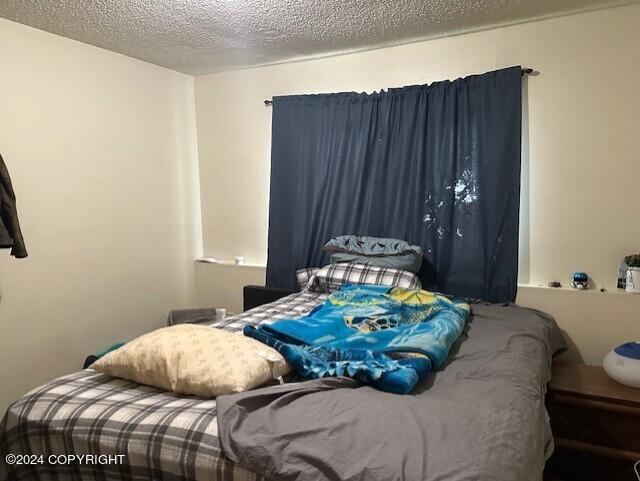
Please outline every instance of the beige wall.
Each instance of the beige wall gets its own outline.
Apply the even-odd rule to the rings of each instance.
[[[19,213],[30,257],[21,261],[9,257],[9,251],[0,250],[0,411],[24,392],[47,380],[81,367],[84,356],[119,340],[125,340],[164,323],[168,309],[192,304],[193,258],[199,254],[199,206],[193,81],[191,77],[21,25],[0,19],[0,150],[8,166],[18,198]]]
[[[243,286],[250,285],[265,286],[265,268],[257,266],[243,266],[195,263],[195,302],[200,307],[225,307],[229,313],[238,313],[243,311]]]
[[[571,271],[586,270],[598,285],[611,289],[615,284],[617,266],[623,255],[640,251],[640,226],[637,201],[632,201],[640,176],[640,160],[636,146],[640,121],[640,96],[634,94],[640,74],[640,5],[629,6],[512,26],[471,34],[341,56],[198,77],[195,84],[205,254],[229,260],[243,254],[249,262],[264,263],[266,258],[270,143],[270,109],[262,101],[275,95],[340,91],[365,91],[452,78],[518,64],[535,67],[541,74],[526,79],[524,154],[525,167],[521,269],[521,283],[536,285],[556,278],[567,285]],[[527,304],[544,307],[555,315],[579,345],[576,350],[587,361],[596,364],[614,339],[601,335],[603,317],[607,319],[619,340],[640,336],[640,297],[620,299],[624,294],[596,294],[602,297],[577,297],[583,293],[538,291],[521,299]],[[233,291],[228,285],[223,293],[200,294],[197,302],[239,305],[241,280]],[[607,309],[615,305],[615,316]]]
[[[640,340],[640,295],[613,292],[603,293],[596,290],[586,291],[576,291],[570,288],[554,289],[525,286],[520,286],[517,301],[520,305],[532,307],[553,314],[564,333],[568,346],[568,351],[561,356],[564,360],[600,366],[605,355],[614,347],[626,341],[635,339]]]

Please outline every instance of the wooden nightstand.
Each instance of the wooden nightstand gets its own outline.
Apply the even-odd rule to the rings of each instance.
[[[547,464],[546,477],[550,480],[575,481],[640,481],[634,470],[634,464],[640,461],[640,390],[627,387],[610,379],[602,368],[568,363],[555,363],[547,397],[547,407],[550,415],[556,450]]]

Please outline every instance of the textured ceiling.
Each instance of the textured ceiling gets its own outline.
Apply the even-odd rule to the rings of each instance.
[[[327,55],[384,46],[533,19],[636,2],[630,0],[303,0],[0,0],[0,16],[15,21],[183,72],[196,75],[274,63],[306,57]]]

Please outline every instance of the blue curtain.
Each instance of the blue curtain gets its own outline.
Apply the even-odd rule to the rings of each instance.
[[[294,288],[296,268],[325,265],[329,260],[320,247],[333,236],[349,234],[400,238],[423,247],[425,255],[421,276],[425,287],[449,294],[482,299],[492,302],[506,302],[515,300],[517,285],[521,141],[521,67],[513,67],[455,80],[393,89],[371,94],[345,93],[275,97],[273,101],[272,146],[267,275],[267,286]]]

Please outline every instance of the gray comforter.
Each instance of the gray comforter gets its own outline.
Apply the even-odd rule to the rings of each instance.
[[[410,395],[396,395],[357,385],[348,379],[328,379],[289,384],[218,398],[218,429],[223,452],[232,460],[272,480],[409,481],[466,481],[477,480],[512,481],[541,480],[545,461],[552,451],[552,439],[544,402],[545,387],[549,380],[552,353],[563,347],[562,337],[552,318],[540,312],[519,307],[475,304],[467,330],[455,346],[446,365],[428,378]]]

